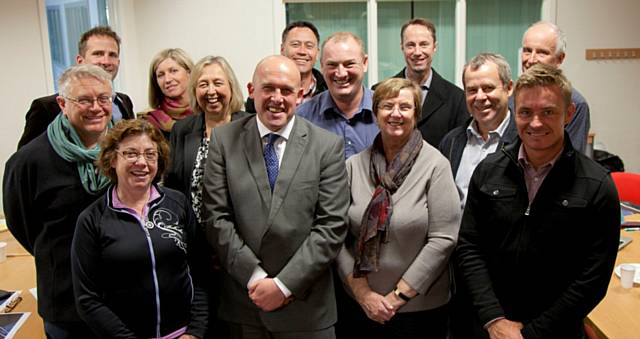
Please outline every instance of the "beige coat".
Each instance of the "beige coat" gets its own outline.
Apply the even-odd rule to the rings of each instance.
[[[448,302],[450,294],[449,258],[455,247],[459,229],[460,215],[459,198],[448,161],[434,148],[423,140],[423,146],[410,172],[400,187],[392,196],[393,213],[390,222],[388,242],[382,245],[379,264],[379,271],[368,274],[368,279],[371,289],[383,295],[393,290],[402,277],[419,294],[399,310],[399,312],[421,311],[436,308]],[[353,271],[354,260],[353,255],[359,234],[362,217],[375,189],[369,175],[371,148],[347,159],[347,169],[350,186],[351,203],[348,214],[349,222],[349,233],[337,260],[341,277],[345,282],[345,277]]]

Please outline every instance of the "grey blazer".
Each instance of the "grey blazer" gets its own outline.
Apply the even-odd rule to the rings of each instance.
[[[213,130],[207,162],[203,194],[205,225],[208,241],[217,251],[224,269],[219,316],[224,320],[244,324],[262,326],[273,332],[310,331],[327,328],[336,322],[336,306],[330,264],[340,250],[346,234],[346,216],[348,204],[348,192],[342,139],[300,118],[296,118],[283,156],[277,181],[272,195],[269,185],[255,115],[237,120]],[[273,312],[262,312],[249,300],[246,286],[256,265],[260,265],[271,277],[276,277],[293,293],[294,301]]]
[[[182,120],[176,121],[172,129],[170,136],[170,162],[164,180],[164,186],[180,191],[185,194],[191,204],[191,190],[192,174],[195,164],[197,153],[204,135],[205,124],[204,119],[204,114],[192,115]],[[250,114],[242,111],[238,111],[231,114],[231,122]]]

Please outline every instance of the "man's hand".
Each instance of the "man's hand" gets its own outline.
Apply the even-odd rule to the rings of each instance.
[[[370,319],[382,324],[391,319],[395,314],[395,309],[393,305],[381,295],[370,290],[357,297],[357,301]]]
[[[285,304],[285,296],[275,283],[275,281],[271,278],[264,278],[266,279],[261,279],[249,286],[248,294],[253,303],[261,309],[268,312],[275,310],[281,307]]]
[[[505,319],[499,319],[489,325],[487,329],[489,333],[491,339],[523,339],[523,337],[520,330],[523,328],[523,324],[519,322],[516,322]]]

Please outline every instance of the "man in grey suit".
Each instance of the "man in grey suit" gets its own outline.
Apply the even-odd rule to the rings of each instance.
[[[231,338],[335,338],[336,306],[330,264],[339,251],[346,234],[346,213],[349,202],[342,139],[293,114],[302,97],[299,72],[294,62],[284,56],[270,56],[260,62],[248,87],[250,96],[255,100],[257,114],[214,129],[211,139],[203,193],[206,232],[208,240],[217,252],[224,268],[219,316],[230,324]]]

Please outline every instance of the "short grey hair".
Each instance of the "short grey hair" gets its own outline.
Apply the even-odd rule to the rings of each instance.
[[[110,74],[100,67],[92,64],[79,64],[69,68],[63,72],[58,81],[59,94],[64,97],[69,94],[70,86],[71,82],[80,79],[93,78],[103,83],[108,84],[109,88],[112,90],[111,82],[112,78]]]
[[[511,79],[511,72],[510,67],[507,61],[503,56],[499,54],[489,53],[480,53],[474,57],[466,63],[463,69],[462,80],[464,86],[466,86],[465,81],[465,75],[468,68],[472,71],[476,71],[479,67],[488,63],[494,63],[497,67],[499,77],[502,84],[505,88],[507,88]]]
[[[528,27],[527,31],[536,26],[546,26],[552,29],[556,37],[556,42],[555,55],[558,56],[566,52],[566,47],[567,43],[566,38],[566,34],[560,28],[560,27],[553,23],[548,21],[539,21]],[[523,45],[524,43],[524,35],[523,37]]]

